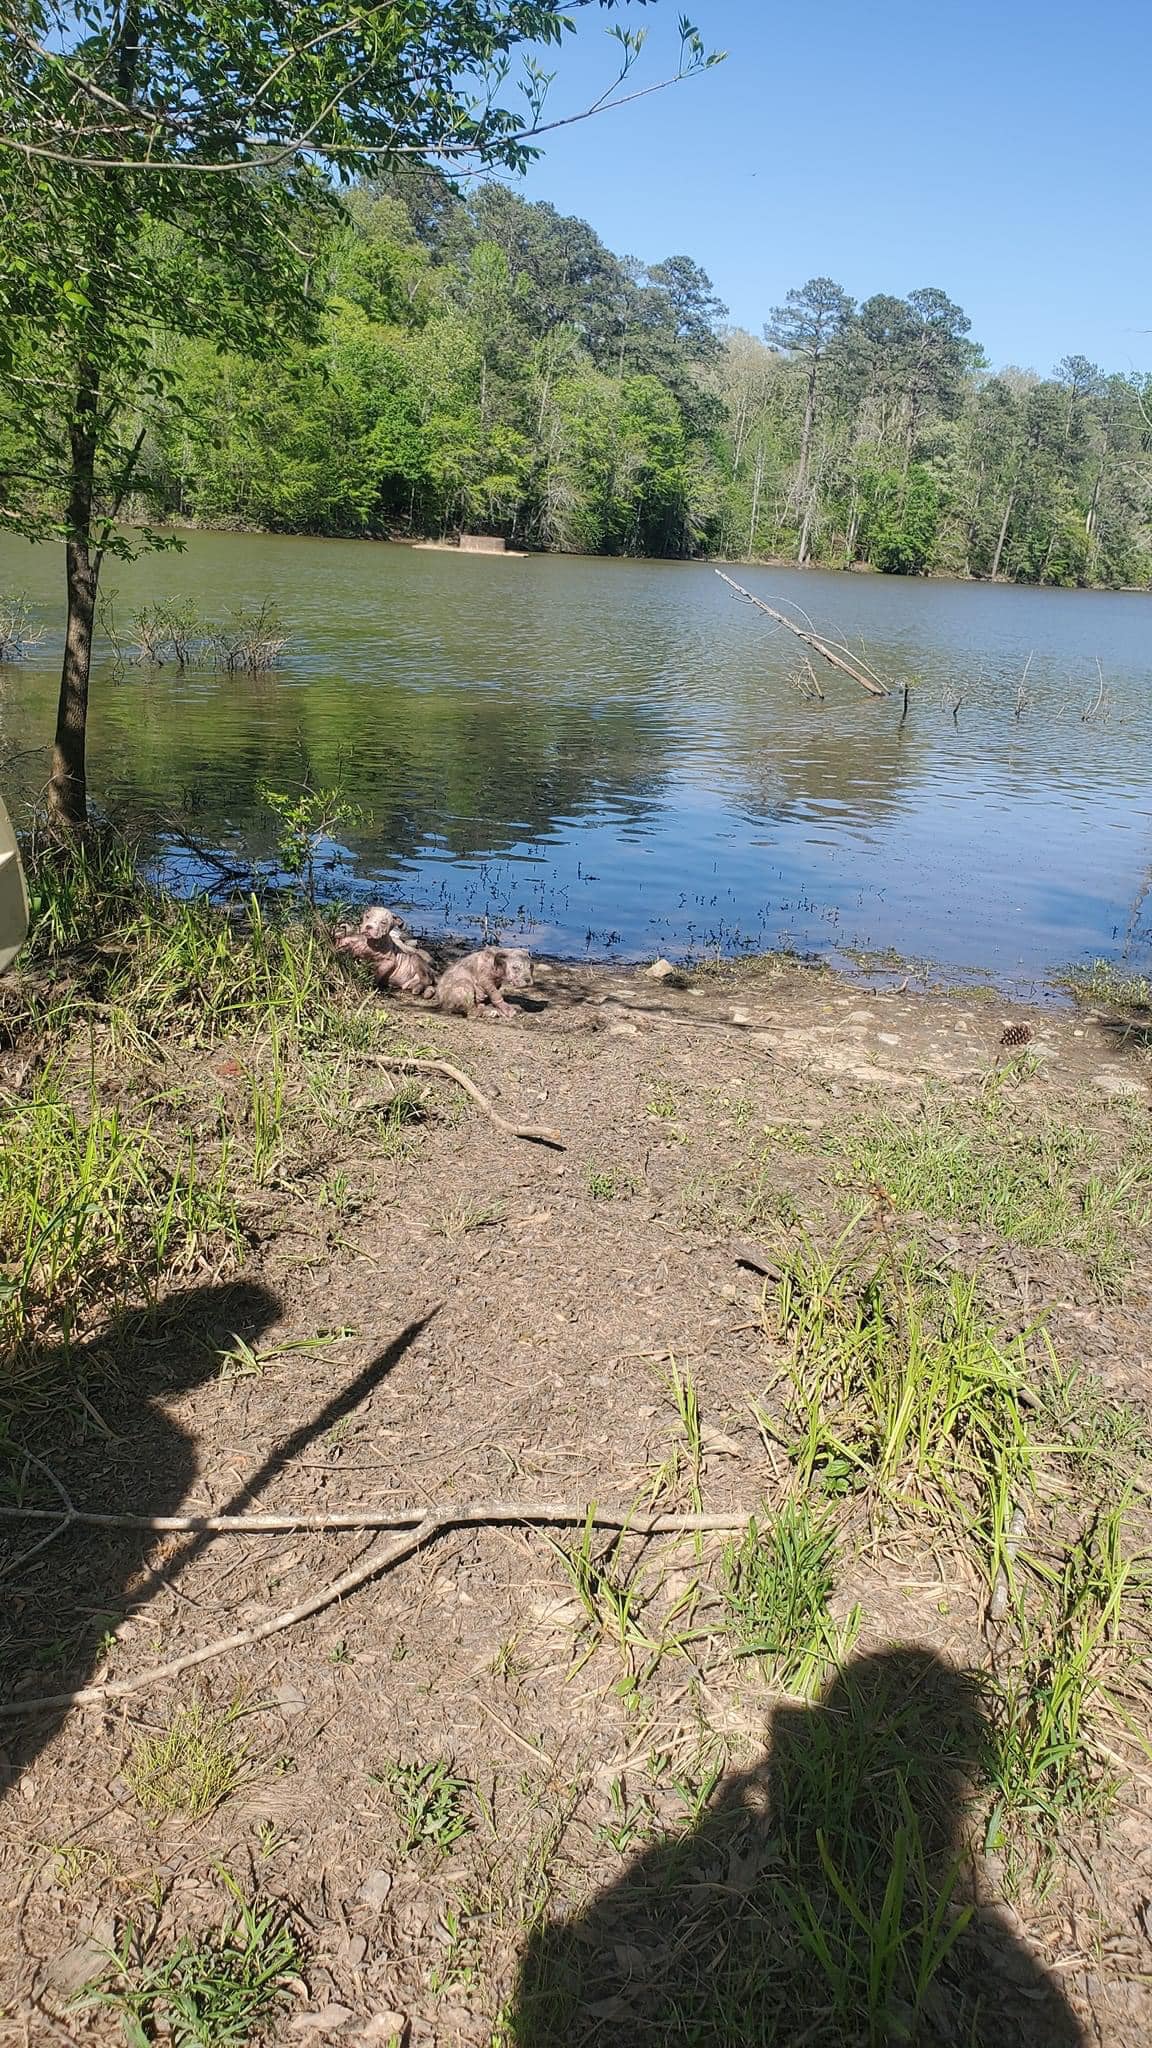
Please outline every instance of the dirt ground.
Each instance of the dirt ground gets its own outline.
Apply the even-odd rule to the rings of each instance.
[[[565,1149],[510,1140],[439,1083],[398,1145],[334,1136],[324,1171],[253,1195],[244,1269],[175,1293],[151,1322],[102,1333],[80,1360],[81,1406],[51,1442],[51,1471],[77,1507],[123,1512],[318,1512],[518,1501],[689,1509],[695,1470],[673,1379],[699,1399],[702,1507],[737,1524],[786,1490],[789,1458],[756,1413],[772,1411],[783,1355],[770,1312],[774,1272],[801,1226],[828,1245],[858,1211],[863,1236],[910,1229],[945,1269],[973,1273],[1006,1337],[1043,1322],[1062,1375],[1139,1439],[1149,1417],[1149,1231],[1142,1213],[1128,1218],[1121,1271],[1096,1272],[1077,1244],[1025,1246],[978,1224],[902,1216],[853,1163],[852,1131],[942,1105],[962,1115],[992,1086],[1021,1130],[1050,1120],[1092,1133],[1101,1174],[1147,1142],[1152,1076],[1145,1031],[1082,1008],[1011,1008],[998,996],[879,991],[801,966],[747,966],[688,978],[543,967],[531,1007],[508,1026],[418,1017],[412,1042],[464,1065],[507,1117],[554,1127]],[[288,1911],[300,1942],[299,1982],[269,2039],[423,2047],[808,2039],[659,2017],[677,1939],[677,1911],[636,1918],[635,1870],[670,1898],[668,1856],[693,1856],[728,1914],[715,1938],[730,1949],[771,1856],[771,1814],[788,1750],[823,1707],[773,1692],[755,1658],[733,1658],[710,1604],[726,1535],[629,1537],[621,1549],[661,1655],[594,1624],[556,1547],[579,1546],[579,1527],[453,1526],[312,1619],[126,1698],[0,1722],[5,1790],[0,1815],[0,2038],[15,2043],[122,2039],[116,2013],[69,2004],[128,1926],[156,1941],[219,1919],[229,1900],[221,1871]],[[294,1607],[381,1540],[370,1531],[199,1536],[74,1528],[32,1557],[42,1524],[4,1525],[4,1696],[19,1701],[131,1675]],[[1060,1851],[1040,1873],[978,1840],[967,1970],[983,1975],[993,2030],[969,2035],[938,2012],[932,2041],[1134,2045],[1152,2038],[1152,1770],[1130,1692],[1131,1730],[1114,1733],[1117,1794],[1100,1821],[1061,1828]],[[846,1519],[834,1611],[862,1610],[853,1656],[891,1688],[989,1665],[988,1587],[977,1566],[913,1522],[882,1532]],[[132,1759],[191,1700],[234,1717],[235,1782],[201,1818],[148,1810]],[[396,1768],[449,1759],[464,1831],[421,1824],[397,1793]],[[579,1958],[579,1987],[563,2029],[526,2016],[527,1951],[535,1984]],[[666,1620],[691,1597],[692,1638],[676,1648]],[[1147,1466],[1131,1540],[1147,1552]],[[201,1084],[226,1093],[233,1080],[221,1059]],[[1008,1024],[1027,1026],[1027,1048],[1001,1047]],[[55,1505],[47,1480],[24,1504]]]

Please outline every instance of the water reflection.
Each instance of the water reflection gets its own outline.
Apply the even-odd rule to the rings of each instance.
[[[1150,853],[1147,761],[1152,721],[1146,599],[747,570],[743,579],[766,595],[797,596],[823,629],[867,644],[872,661],[911,689],[908,719],[829,672],[823,704],[806,703],[793,685],[798,645],[730,594],[706,566],[540,559],[502,562],[367,544],[195,535],[184,553],[108,569],[121,626],[143,599],[178,593],[211,617],[272,597],[292,638],[284,671],[259,679],[102,666],[93,686],[92,787],[132,813],[182,815],[203,842],[271,854],[271,833],[255,785],[339,784],[363,815],[348,832],[356,888],[398,892],[432,925],[488,912],[565,951],[755,944],[883,946],[1024,979],[1078,954],[1148,951],[1147,921],[1130,915]],[[56,679],[51,641],[41,662],[0,672],[0,761],[48,737]],[[0,547],[0,588],[24,588],[58,630],[59,558],[6,540]],[[3,769],[9,796],[30,797],[44,778],[42,755]]]

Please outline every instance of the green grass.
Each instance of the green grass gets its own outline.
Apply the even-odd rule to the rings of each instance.
[[[1120,1126],[1115,1158],[1101,1161],[1099,1137],[1083,1128],[1048,1120],[1031,1129],[998,1090],[989,1090],[973,1115],[966,1118],[939,1104],[930,1104],[912,1118],[877,1117],[841,1141],[841,1177],[856,1198],[866,1187],[879,1189],[898,1213],[982,1228],[1029,1247],[1055,1246],[1079,1253],[1108,1292],[1116,1286],[1133,1257],[1123,1233],[1152,1223],[1152,1153],[1139,1129]]]
[[[34,1077],[27,1095],[0,1102],[0,1238],[9,1261],[0,1284],[0,1340],[15,1345],[22,1339],[69,1332],[96,1306],[109,1313],[133,1300],[149,1300],[159,1279],[190,1273],[239,1249],[240,1233],[236,1204],[229,1187],[229,1148],[200,1144],[195,1135],[166,1127],[162,1104],[145,1102],[123,1112],[104,1103],[94,1082],[72,1094],[63,1064],[52,1064]]]
[[[234,1878],[220,1873],[234,1901],[234,1909],[220,1926],[198,1935],[187,1934],[165,1953],[132,1923],[126,1925],[105,1974],[80,1996],[84,2004],[100,2006],[119,2015],[128,2048],[143,2048],[156,2039],[170,2040],[174,2048],[247,2048],[266,2037],[277,2016],[290,2002],[303,1959],[298,1938],[279,1906],[245,1898]]]
[[[1152,979],[1146,976],[1129,974],[1113,963],[1098,958],[1089,966],[1076,966],[1069,968],[1055,978],[1058,984],[1065,987],[1080,1001],[1113,1008],[1152,1010]]]
[[[739,1655],[757,1657],[779,1690],[808,1695],[823,1683],[830,1669],[846,1656],[859,1630],[860,1610],[854,1607],[843,1623],[835,1622],[829,1608],[835,1585],[836,1536],[826,1514],[815,1512],[805,1500],[790,1500],[770,1519],[750,1522],[744,1536],[725,1550],[723,1598],[730,1640]]]
[[[996,1717],[989,1762],[995,1800],[988,1828],[989,1840],[998,1842],[1005,1822],[1022,1821],[1051,1831],[1099,1812],[1112,1800],[1116,1774],[1102,1763],[1092,1741],[1095,1709],[1103,1703],[1108,1665],[1138,1655],[1134,1632],[1121,1626],[1133,1569],[1123,1545],[1124,1506],[1108,1509],[1066,1552],[1055,1570],[1048,1573],[1034,1615],[1023,1600],[1016,1607],[1022,1654],[992,1691]]]
[[[0,989],[0,1041],[29,1060],[23,1081],[0,1101],[0,1344],[14,1360],[5,1391],[10,1400],[53,1352],[82,1343],[122,1310],[150,1304],[173,1282],[226,1273],[243,1251],[246,1208],[262,1186],[311,1202],[311,1178],[355,1111],[359,1133],[379,1156],[401,1155],[427,1109],[422,1085],[406,1079],[376,1111],[363,1106],[364,1055],[393,1044],[388,1012],[335,954],[327,924],[315,914],[253,900],[237,915],[166,895],[150,885],[130,841],[95,832],[73,847],[34,841],[27,851],[33,923],[29,943]]]
[[[247,1746],[238,1734],[237,1723],[241,1710],[238,1704],[222,1711],[211,1707],[199,1698],[177,1708],[165,1729],[139,1742],[124,1772],[125,1778],[139,1805],[153,1822],[176,1818],[196,1822],[216,1810],[249,1776],[250,1762]]]
[[[896,1514],[924,1512],[976,1538],[991,1576],[999,1569],[1012,1500],[1031,1486],[1033,1461],[1022,1397],[1027,1382],[1023,1340],[1004,1347],[981,1311],[974,1280],[956,1275],[945,1283],[923,1273],[915,1247],[904,1251],[894,1269],[866,1248],[852,1254],[853,1225],[828,1255],[806,1239],[790,1254],[774,1295],[776,1329],[790,1353],[792,1455],[801,1483],[834,1494],[860,1491]]]

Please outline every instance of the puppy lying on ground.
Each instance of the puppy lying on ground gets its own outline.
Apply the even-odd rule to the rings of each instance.
[[[468,955],[451,965],[440,978],[436,986],[435,997],[438,1008],[448,1013],[468,1016],[487,1008],[504,1017],[514,1016],[517,1010],[505,1000],[503,989],[522,990],[533,986],[533,975],[530,955],[526,949],[486,948]]]

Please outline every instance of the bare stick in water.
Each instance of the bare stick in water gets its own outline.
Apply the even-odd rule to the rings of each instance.
[[[813,633],[805,631],[784,614],[755,596],[718,569],[714,572],[738,595],[794,634],[800,640],[813,648],[834,667],[848,675],[874,696],[885,697],[890,694],[889,688],[881,679],[849,659],[846,652],[834,648]]]

